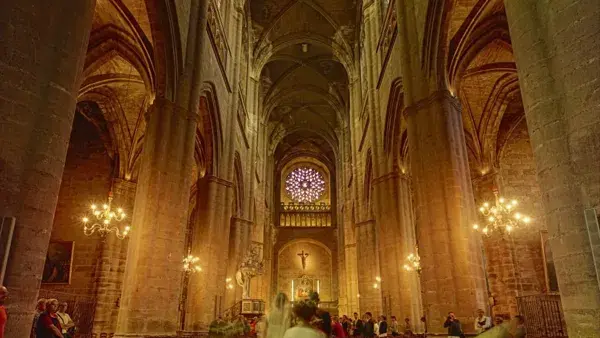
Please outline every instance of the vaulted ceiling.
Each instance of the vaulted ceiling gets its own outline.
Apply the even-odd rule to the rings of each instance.
[[[253,46],[254,57],[261,72],[261,96],[263,100],[263,119],[270,125],[272,149],[282,140],[291,140],[288,135],[295,134],[294,139],[313,139],[316,144],[321,144],[324,139],[333,147],[337,147],[337,130],[348,116],[349,93],[348,88],[348,69],[352,62],[356,33],[357,1],[351,0],[251,0],[250,7],[255,39]]]

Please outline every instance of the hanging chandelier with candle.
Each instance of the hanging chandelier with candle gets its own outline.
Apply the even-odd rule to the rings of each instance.
[[[109,192],[108,202],[102,205],[101,207],[96,204],[90,205],[91,215],[82,217],[82,221],[84,224],[84,234],[90,236],[95,233],[99,234],[103,237],[112,232],[120,239],[124,239],[132,228],[128,225],[123,223],[126,217],[124,210],[122,208],[112,209],[112,192]]]
[[[503,197],[500,197],[498,191],[494,189],[495,203],[493,204],[486,202],[479,208],[479,212],[480,212],[484,221],[484,225],[474,224],[473,229],[481,232],[486,235],[488,235],[494,232],[511,234],[510,233],[522,225],[531,223],[531,218],[517,211],[518,201],[514,199],[509,200]]]
[[[194,256],[189,252],[188,251],[188,255],[183,259],[183,269],[185,273],[193,273],[202,271],[202,269],[199,264],[200,259],[198,257]]]
[[[415,247],[415,253],[410,253],[406,258],[406,262],[404,265],[404,269],[407,271],[415,271],[420,274],[421,270],[420,257],[418,253],[418,247]]]

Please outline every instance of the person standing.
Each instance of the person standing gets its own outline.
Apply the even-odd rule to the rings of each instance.
[[[330,313],[326,311],[319,308],[318,306],[320,302],[320,298],[318,292],[311,292],[309,296],[309,301],[313,302],[316,309],[315,316],[317,320],[316,323],[318,327],[327,337],[331,336],[332,332],[332,321]]]
[[[412,325],[411,325],[409,316],[408,318],[407,316],[404,321],[404,335],[407,337],[409,337],[413,335]]]
[[[68,338],[74,336],[73,331],[75,324],[68,313],[66,313],[68,305],[66,302],[61,302],[58,307],[57,316],[61,325],[62,329],[63,337]]]
[[[387,321],[386,320],[386,316],[382,315],[381,317],[380,315],[380,321],[378,327],[378,331],[376,332],[378,337],[387,337],[388,327]]]
[[[340,338],[346,338],[346,333],[340,321],[338,316],[333,316],[332,327],[332,333],[333,337]]]
[[[326,338],[325,334],[318,330],[313,328],[310,323],[313,317],[316,313],[316,307],[314,302],[306,301],[301,301],[294,305],[293,311],[296,317],[297,321],[297,325],[286,330],[283,338]]]
[[[449,312],[446,320],[443,327],[448,329],[448,338],[460,338],[463,334],[461,325],[460,321],[456,318],[454,313],[453,312]]]
[[[363,320],[359,318],[358,313],[354,312],[353,317],[354,315],[353,328],[353,336],[356,337],[360,337],[363,335],[364,331],[364,324]]]
[[[393,337],[399,336],[399,324],[397,321],[397,320],[396,316],[391,316],[390,329],[391,332]]]
[[[40,315],[45,311],[46,307],[46,303],[47,299],[42,298],[37,301],[36,308],[36,312],[32,323],[31,330],[31,335],[30,333],[31,338],[36,338],[37,323]]]
[[[7,321],[7,314],[5,306],[5,301],[8,295],[8,291],[6,287],[4,286],[0,286],[0,338],[4,338],[4,334],[5,328]]]
[[[372,316],[371,312],[366,312],[364,318],[365,318],[365,322],[363,332],[365,338],[371,338],[375,336],[375,322],[372,318]]]
[[[62,328],[56,314],[58,309],[58,304],[59,304],[57,299],[49,299],[46,303],[46,309],[39,317],[36,326],[36,338],[64,338],[62,332]]]
[[[477,317],[475,318],[474,327],[477,334],[483,333],[485,331],[491,328],[492,325],[491,318],[487,316],[485,316],[485,312],[481,309],[480,308],[477,312]]]
[[[341,322],[343,329],[346,335],[349,336],[350,334],[350,321],[347,315],[343,315]]]
[[[266,319],[265,328],[266,336],[264,337],[271,338],[281,338],[284,334],[286,330],[290,327],[292,323],[291,312],[291,308],[290,304],[286,295],[280,292],[275,298],[271,306],[271,310]]]

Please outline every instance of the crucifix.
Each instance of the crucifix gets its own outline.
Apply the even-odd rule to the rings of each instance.
[[[301,251],[303,252],[296,254],[301,257],[302,265],[303,270],[305,270],[306,266],[306,259],[309,255],[309,254],[304,252],[304,250]]]

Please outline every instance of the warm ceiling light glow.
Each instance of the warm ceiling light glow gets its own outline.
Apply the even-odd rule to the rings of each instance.
[[[313,168],[303,167],[299,167],[289,173],[286,179],[286,191],[293,201],[303,203],[312,203],[316,201],[321,197],[325,190],[325,182],[321,173]]]

